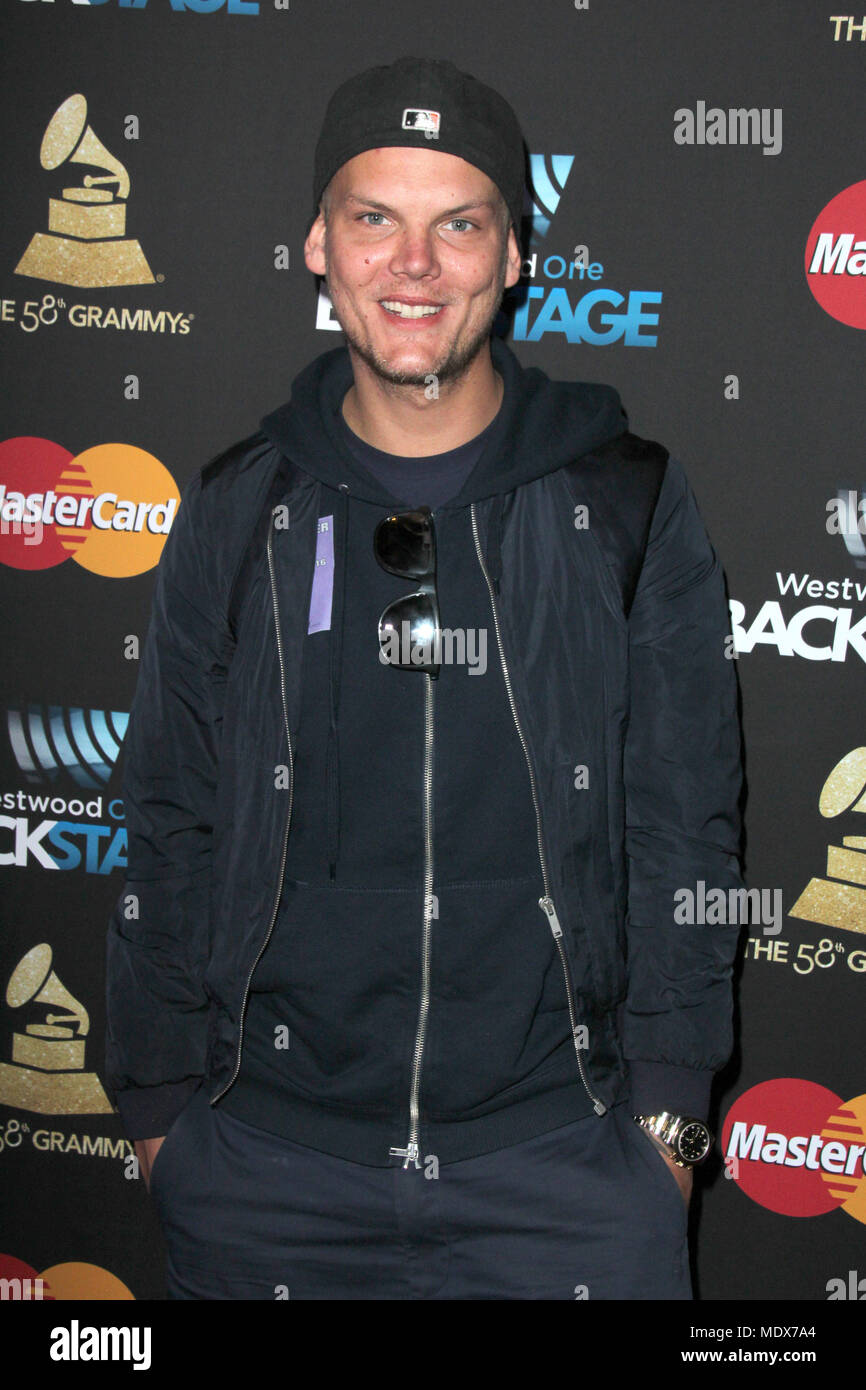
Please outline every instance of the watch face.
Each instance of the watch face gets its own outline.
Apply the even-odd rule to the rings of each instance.
[[[677,1139],[677,1150],[684,1161],[691,1164],[699,1162],[707,1155],[710,1147],[711,1139],[707,1127],[698,1121],[691,1121],[684,1126]]]

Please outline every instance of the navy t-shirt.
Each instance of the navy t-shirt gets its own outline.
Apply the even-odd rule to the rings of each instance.
[[[358,461],[390,492],[407,506],[428,505],[432,510],[456,496],[478,461],[496,422],[498,414],[480,434],[457,448],[430,456],[408,457],[392,454],[371,446],[351,430],[340,411],[339,426],[346,443]]]

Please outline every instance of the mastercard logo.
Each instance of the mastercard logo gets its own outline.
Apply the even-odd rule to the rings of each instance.
[[[794,1078],[780,1078],[762,1083],[745,1092],[730,1108],[723,1127],[722,1143],[727,1173],[750,1198],[766,1208],[783,1215],[802,1217],[819,1215],[838,1208],[866,1225],[866,1094],[845,1102],[824,1086]]]
[[[840,322],[859,329],[866,329],[866,181],[861,181],[840,192],[822,210],[809,233],[805,255],[806,278],[811,292],[821,308]]]
[[[123,1282],[103,1267],[81,1262],[70,1262],[53,1265],[39,1273],[34,1267],[11,1255],[0,1254],[0,1300],[29,1301],[110,1300],[131,1300],[135,1297]]]
[[[98,445],[75,455],[52,441],[30,435],[0,441],[0,562],[13,568],[29,570],[48,569],[71,559],[94,574],[116,578],[134,577],[156,567],[180,501],[180,493],[170,473],[154,455],[134,446],[119,443]]]

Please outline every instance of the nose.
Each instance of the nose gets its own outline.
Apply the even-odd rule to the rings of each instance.
[[[440,270],[434,236],[428,227],[419,225],[411,227],[407,226],[402,229],[395,245],[389,267],[392,273],[415,278],[438,275]]]

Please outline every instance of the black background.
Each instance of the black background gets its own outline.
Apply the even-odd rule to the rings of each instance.
[[[288,397],[293,375],[343,336],[316,330],[317,283],[303,265],[315,140],[330,92],[354,71],[410,53],[448,58],[501,91],[515,107],[530,151],[574,154],[574,164],[538,260],[586,242],[609,287],[662,291],[657,347],[569,345],[559,334],[513,345],[521,361],[557,377],[611,382],[620,391],[635,433],[660,440],[684,463],[730,585],[751,618],[765,600],[779,598],[774,572],[866,579],[825,523],[825,502],[841,487],[863,487],[863,333],[826,315],[807,289],[803,256],[811,225],[829,199],[866,176],[863,105],[866,42],[834,42],[829,5],[745,0],[705,7],[690,0],[594,0],[587,11],[566,3],[476,5],[292,0],[288,12],[262,2],[259,16],[176,13],[162,0],[139,11],[60,0],[6,0],[0,95],[6,175],[0,222],[0,295],[18,302],[52,292],[73,301],[194,314],[187,337],[79,328],[60,323],[32,334],[0,322],[6,385],[1,436],[40,435],[76,452],[117,440],[154,452],[183,488],[200,465]],[[856,813],[827,824],[818,813],[819,788],[838,759],[863,742],[863,667],[853,650],[844,663],[807,661],[762,645],[739,659],[748,782],[746,878],[750,886],[782,889],[786,908],[825,865],[827,841],[865,832]],[[40,572],[1,567],[3,631],[0,702],[129,710],[137,671],[122,655],[125,634],[145,634],[155,573],[109,580],[69,562]],[[4,1212],[0,1248],[37,1268],[77,1260],[105,1266],[142,1299],[162,1296],[161,1236],[142,1184],[125,1180],[120,1162],[35,1151],[27,1144],[1,1152]],[[139,238],[158,285],[77,291],[14,275],[14,268],[62,181],[39,167],[41,135],[55,110],[74,91],[86,94],[92,129],[131,172],[127,235]],[[716,1090],[716,1129],[734,1098],[766,1078],[812,1079],[846,1100],[866,1092],[862,1017],[866,979],[841,964],[800,978],[788,966],[746,960],[739,986],[738,1051]],[[824,1299],[828,1279],[866,1270],[863,1225],[839,1210],[806,1220],[778,1215],[753,1203],[717,1169],[706,1173],[696,1200],[696,1281],[705,1300]],[[36,941],[50,941],[59,978],[91,1013],[87,1068],[102,1070],[105,930],[122,874],[60,873],[4,867],[0,980]],[[709,105],[783,109],[783,151],[772,157],[754,146],[677,146],[673,137],[676,108]],[[12,1118],[65,1133],[123,1134],[116,1116],[32,1116],[0,1106],[0,1127]],[[843,937],[852,949],[864,939],[786,917],[780,936],[793,943]],[[28,787],[0,730],[0,791]],[[9,1061],[13,1018],[0,1002],[0,1058]],[[124,377],[140,377],[140,400],[124,400]],[[289,246],[290,269],[274,269],[274,246]],[[727,374],[739,376],[740,399],[724,399]],[[139,117],[139,139],[123,139],[127,115]],[[118,768],[102,795],[119,795]],[[57,794],[80,794],[61,779]]]

